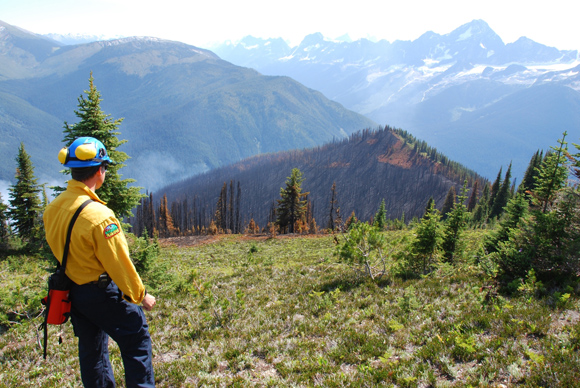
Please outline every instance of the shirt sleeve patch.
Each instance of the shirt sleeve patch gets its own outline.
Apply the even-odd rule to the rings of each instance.
[[[108,239],[120,233],[120,229],[116,223],[111,223],[113,224],[109,224],[104,230],[104,235],[105,239]]]

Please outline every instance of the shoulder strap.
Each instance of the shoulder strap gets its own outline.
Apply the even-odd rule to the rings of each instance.
[[[79,207],[74,214],[69,224],[66,237],[62,263],[61,266],[63,275],[65,273],[66,265],[70,243],[71,235],[73,227],[77,219],[81,212],[89,203],[93,202],[93,199],[89,199],[79,206]],[[44,360],[47,356],[47,347],[48,325],[47,321],[48,317],[48,310],[50,307],[50,292],[46,299],[46,308],[44,322],[40,325],[39,330],[42,328],[44,332],[44,339],[43,350]]]
[[[76,211],[73,216],[69,224],[65,244],[61,266],[62,268],[62,272],[65,273],[67,260],[71,237],[72,230],[77,218],[81,212],[89,203],[93,202],[93,199],[88,199],[82,204],[80,206]]]

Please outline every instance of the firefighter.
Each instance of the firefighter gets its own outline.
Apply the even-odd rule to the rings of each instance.
[[[77,208],[88,199],[94,200],[81,213],[72,230],[66,273],[73,283],[70,293],[71,309],[71,320],[75,335],[78,339],[79,359],[82,382],[85,387],[115,387],[115,380],[109,358],[108,345],[109,336],[118,344],[125,369],[126,387],[154,387],[151,339],[143,309],[150,311],[156,303],[156,298],[147,292],[130,258],[128,246],[119,221],[95,192],[103,183],[106,178],[107,166],[112,163],[103,144],[93,137],[80,137],[59,152],[59,160],[65,167],[70,168],[72,178],[68,183],[67,189],[48,205],[43,216],[47,240],[56,258],[62,258],[68,225]]]

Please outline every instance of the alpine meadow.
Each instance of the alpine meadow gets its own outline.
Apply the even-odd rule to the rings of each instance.
[[[42,357],[47,279],[58,263],[46,241],[43,212],[71,175],[57,161],[58,150],[80,136],[92,136],[104,144],[111,160],[106,183],[95,191],[122,222],[133,264],[158,305],[146,314],[152,341],[155,384],[164,387],[576,387],[580,378],[580,140],[577,122],[575,75],[551,73],[556,83],[526,87],[505,79],[500,67],[527,46],[524,54],[567,61],[578,53],[544,50],[525,41],[506,47],[482,20],[468,24],[473,36],[460,29],[442,37],[430,32],[415,42],[371,45],[361,40],[368,54],[382,52],[383,82],[399,89],[401,57],[414,66],[411,48],[434,42],[433,56],[459,35],[461,52],[491,63],[485,81],[470,78],[464,85],[425,83],[413,86],[413,95],[431,85],[414,118],[403,94],[377,105],[384,93],[361,81],[367,62],[352,60],[354,70],[334,67],[325,55],[342,55],[353,47],[330,43],[307,63],[299,58],[309,41],[322,45],[321,35],[312,35],[293,51],[279,41],[268,49],[256,40],[256,57],[244,57],[246,46],[221,47],[222,55],[278,74],[267,75],[227,62],[208,50],[154,38],[131,38],[66,45],[0,21],[0,87],[1,179],[9,182],[8,193],[0,192],[0,387],[82,387],[78,343],[71,322],[48,326],[47,358]],[[519,115],[500,115],[516,105],[518,93],[531,98],[550,89],[570,112],[554,138],[535,148],[520,128],[508,131]],[[424,125],[439,107],[450,106],[462,96],[478,103],[449,121],[444,107],[431,133]],[[115,341],[109,341],[109,354],[117,386],[125,387],[123,356]],[[477,66],[445,56],[446,78],[461,66],[472,77]],[[472,38],[482,31],[497,55],[480,52]],[[442,135],[451,146],[435,147],[415,132]],[[281,70],[301,76],[324,90],[324,95],[283,74]],[[385,121],[401,107],[395,118],[411,128],[378,124],[368,117]],[[504,120],[501,126],[487,132],[481,128]],[[450,149],[461,161],[446,156],[440,149]],[[489,151],[485,164],[475,162]],[[529,153],[522,167],[522,150]]]

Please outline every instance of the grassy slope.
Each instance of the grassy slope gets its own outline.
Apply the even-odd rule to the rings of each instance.
[[[159,387],[200,386],[391,386],[515,386],[573,386],[580,378],[580,360],[577,349],[580,343],[579,300],[574,295],[567,299],[553,295],[538,299],[523,296],[511,297],[497,295],[480,269],[470,262],[481,240],[480,232],[468,232],[464,261],[458,270],[445,266],[429,276],[419,279],[389,278],[377,285],[357,276],[353,271],[333,259],[334,245],[331,237],[252,239],[230,236],[196,247],[169,246],[162,249],[161,258],[144,278],[158,298],[158,306],[148,317],[154,344],[154,365]],[[63,344],[58,345],[57,329],[52,326],[48,360],[44,362],[34,334],[41,318],[37,317],[14,325],[0,337],[0,387],[34,386],[59,387],[80,385],[74,337],[70,323],[63,327]],[[23,309],[28,298],[34,300],[41,291],[46,262],[31,262],[27,257],[14,257],[0,262],[1,302],[2,311]],[[111,345],[111,356],[118,382],[122,386],[122,363],[116,345]],[[387,232],[389,240],[408,232]],[[21,300],[21,306],[8,306],[7,300]]]

